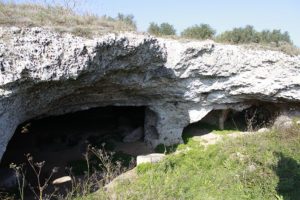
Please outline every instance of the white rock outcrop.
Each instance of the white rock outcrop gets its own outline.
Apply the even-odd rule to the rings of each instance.
[[[168,39],[160,39],[147,35],[140,35],[131,33],[111,34],[92,40],[73,36],[69,34],[60,35],[42,28],[8,28],[0,27],[0,159],[3,154],[9,141],[18,125],[27,120],[52,115],[57,115],[102,106],[147,106],[144,127],[145,140],[152,148],[161,143],[168,145],[181,142],[182,129],[189,124],[200,120],[212,110],[232,108],[230,109],[241,110],[251,105],[251,100],[256,100],[268,102],[283,102],[300,103],[300,56],[290,56],[281,52],[246,49],[241,46],[219,44],[212,41],[180,41]]]
[[[166,156],[165,154],[157,153],[154,153],[146,155],[141,155],[137,156],[137,162],[136,164],[137,166],[143,163],[152,163],[150,164],[156,163],[162,161],[165,156]]]

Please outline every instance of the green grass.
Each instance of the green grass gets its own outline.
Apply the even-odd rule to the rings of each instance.
[[[295,126],[300,126],[300,125],[297,124],[298,121],[300,121],[300,118],[294,118],[293,121]]]
[[[193,148],[201,148],[199,144],[199,142],[193,140],[192,137],[193,133],[191,132],[192,130],[191,128],[207,129],[210,132],[212,132],[216,134],[225,135],[233,133],[239,131],[238,129],[234,128],[233,127],[231,124],[225,124],[225,128],[227,129],[222,130],[218,128],[218,126],[211,125],[206,123],[196,123],[192,125],[191,125],[186,129],[184,130],[182,138],[183,138],[183,144],[172,145],[170,146],[166,146],[162,144],[158,145],[155,149],[155,152],[158,153],[162,153],[169,154],[174,152],[178,150],[182,150],[188,148],[186,147]]]
[[[179,145],[180,148],[190,148],[190,150],[177,155],[171,154],[161,163],[151,165],[147,164],[140,165],[137,169],[138,178],[130,181],[126,180],[122,182],[113,190],[119,199],[224,199],[239,199],[294,200],[300,199],[300,127],[294,127],[293,129],[284,131],[275,131],[236,138],[225,138],[223,142],[208,146],[205,150],[188,136],[185,140],[185,144]]]
[[[166,146],[162,144],[158,145],[155,149],[155,152],[158,153],[170,154],[176,151],[185,149],[190,148],[202,148],[199,143],[200,142],[196,142],[198,141],[193,140],[192,135],[188,133],[184,133],[182,137],[183,138],[183,142],[184,143],[175,145],[167,146]]]
[[[183,134],[186,135],[192,135],[191,131],[193,130],[192,128],[202,129],[206,129],[208,131],[216,134],[225,135],[230,134],[236,132],[245,130],[245,127],[242,127],[242,125],[238,126],[240,127],[240,130],[237,128],[231,123],[225,123],[225,129],[223,130],[221,130],[218,126],[200,122],[193,124],[189,126],[186,130],[184,130]]]

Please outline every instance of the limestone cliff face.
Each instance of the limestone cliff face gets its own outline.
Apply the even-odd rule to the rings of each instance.
[[[238,46],[219,44],[212,41],[188,42],[165,39],[158,39],[152,36],[127,33],[117,35],[111,34],[91,40],[73,36],[68,34],[60,35],[41,28],[0,28],[0,159],[3,154],[9,141],[18,125],[27,120],[52,115],[57,115],[102,106],[112,105],[117,106],[146,106],[145,135],[145,141],[153,147],[161,143],[168,145],[181,142],[182,129],[189,124],[200,120],[212,110],[229,108],[237,110],[242,110],[250,105],[251,100],[258,100],[270,102],[300,102],[300,56],[291,56],[278,52],[273,51],[251,50]]]

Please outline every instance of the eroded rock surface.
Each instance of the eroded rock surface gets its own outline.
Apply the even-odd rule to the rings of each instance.
[[[189,124],[200,120],[212,110],[227,109],[241,110],[250,106],[252,100],[271,102],[300,102],[300,56],[290,56],[280,52],[246,49],[240,46],[218,44],[211,41],[179,41],[168,39],[158,39],[152,36],[127,33],[117,35],[111,34],[92,40],[73,36],[68,34],[60,35],[41,28],[0,28],[0,159],[3,154],[9,141],[18,125],[27,120],[52,115],[57,115],[102,106],[147,106],[144,127],[145,140],[152,148],[161,143],[168,145],[181,142],[182,129]]]

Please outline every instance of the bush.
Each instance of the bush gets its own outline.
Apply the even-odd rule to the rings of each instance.
[[[182,37],[194,39],[212,39],[215,34],[215,30],[214,30],[207,24],[199,24],[201,25],[196,25],[185,29],[181,34]]]
[[[130,25],[128,26],[134,27],[135,31],[136,29],[136,22],[134,20],[134,16],[132,15],[126,15],[119,13],[118,14],[117,20],[121,22],[125,22],[123,23]]]
[[[275,43],[277,47],[279,46],[280,42],[289,43],[287,44],[292,44],[290,37],[288,32],[281,33],[281,30],[276,30],[276,29],[271,31],[267,30],[264,30],[260,32],[257,32],[253,27],[253,26],[248,25],[244,28],[235,28],[231,31],[226,31],[218,36],[215,40],[222,42],[227,42],[236,44],[247,43]]]
[[[157,24],[152,22],[151,24],[150,22],[150,25],[148,29],[148,33],[156,35],[175,35],[176,33],[176,31],[174,27],[172,27],[174,26],[167,23],[164,23],[160,24],[160,26]]]
[[[171,25],[167,23],[162,23],[160,26],[160,33],[163,35],[174,35],[176,34],[176,30],[174,29],[173,25]]]
[[[155,24],[157,23],[152,22],[151,24],[150,22],[150,25],[147,31],[149,33],[155,35],[159,35],[160,33],[160,29],[159,25]]]

